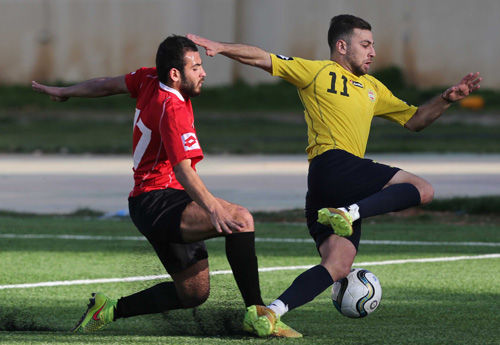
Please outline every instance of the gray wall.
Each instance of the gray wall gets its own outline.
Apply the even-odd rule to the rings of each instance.
[[[253,44],[271,52],[313,59],[328,59],[329,53],[326,38],[330,18],[336,14],[349,13],[363,17],[372,24],[377,55],[371,70],[395,64],[402,68],[409,81],[418,86],[447,86],[458,82],[465,73],[479,71],[484,78],[483,87],[500,88],[500,73],[497,65],[500,60],[500,0],[477,0],[473,2],[462,0],[213,0],[0,0],[0,84],[27,84],[33,79],[44,82],[64,81],[73,82],[99,76],[113,76],[127,73],[141,66],[152,66],[158,44],[167,36],[173,33],[184,35],[190,32],[221,41]],[[228,84],[237,79],[243,79],[249,83],[274,82],[273,78],[262,71],[235,63],[224,57],[208,58],[201,49],[205,68],[208,74],[206,85]]]

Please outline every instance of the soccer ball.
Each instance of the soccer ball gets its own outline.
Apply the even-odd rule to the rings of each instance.
[[[338,280],[334,283],[332,289],[332,298],[335,308],[344,316],[352,318],[360,318],[365,317],[374,311],[379,305],[382,295],[382,289],[378,278],[368,270],[360,268],[353,268],[347,277]]]

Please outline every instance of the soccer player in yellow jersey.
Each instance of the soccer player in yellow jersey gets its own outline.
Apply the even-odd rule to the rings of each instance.
[[[306,215],[309,231],[316,243],[321,259],[320,264],[299,275],[288,289],[269,306],[252,306],[247,309],[244,322],[245,328],[261,336],[271,335],[275,330],[275,324],[283,314],[310,301],[339,279],[345,277],[349,273],[356,255],[361,235],[361,222],[363,218],[406,209],[410,207],[430,203],[434,193],[432,186],[422,178],[400,169],[375,162],[364,158],[371,123],[374,116],[379,116],[399,124],[412,131],[420,131],[432,123],[454,102],[461,100],[480,87],[479,73],[469,73],[458,83],[417,108],[409,105],[395,97],[380,81],[367,74],[371,63],[376,56],[370,24],[361,18],[350,15],[338,15],[331,19],[328,37],[331,55],[329,60],[315,61],[272,54],[253,46],[216,42],[191,34],[187,36],[198,45],[204,47],[208,56],[220,54],[243,63],[258,67],[295,85],[305,109],[305,117],[308,127],[308,145],[307,150],[309,162],[308,187],[306,198]]]

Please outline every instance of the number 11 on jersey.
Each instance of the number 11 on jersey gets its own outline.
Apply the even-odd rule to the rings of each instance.
[[[331,72],[328,74],[332,77],[331,81],[331,85],[330,89],[327,90],[327,92],[335,94],[337,94],[336,85],[337,76],[335,72]],[[347,90],[347,86],[348,78],[343,75],[342,74],[343,86],[343,91],[339,94],[343,96],[349,97],[349,95]]]

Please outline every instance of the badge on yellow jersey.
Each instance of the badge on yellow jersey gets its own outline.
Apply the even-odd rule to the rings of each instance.
[[[371,102],[375,102],[376,98],[376,94],[375,93],[372,89],[369,89],[367,90],[368,94],[368,98],[369,98]]]

